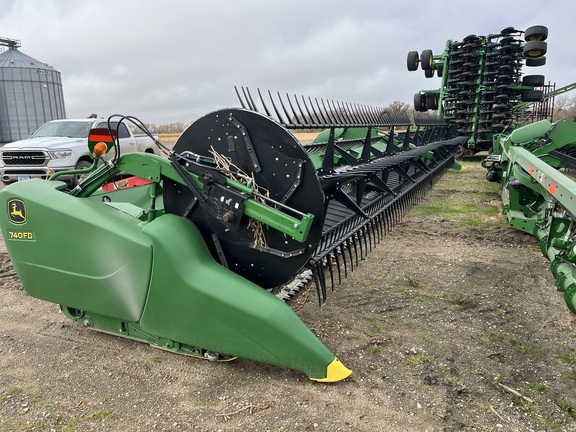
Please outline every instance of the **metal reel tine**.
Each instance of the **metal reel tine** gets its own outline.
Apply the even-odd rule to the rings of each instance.
[[[249,99],[250,105],[252,110],[256,112],[259,112],[257,107],[248,88],[246,88],[246,91]]]
[[[359,125],[363,122],[357,117],[355,112],[351,110],[349,104],[342,102],[342,108],[346,114],[347,118],[348,118],[350,123],[355,123],[353,124]]]
[[[310,116],[308,112],[308,118],[306,115],[302,110],[302,109],[299,103],[298,98],[295,94],[294,96],[294,99],[297,107],[299,111],[302,118],[303,123],[302,121],[303,126],[309,125],[312,122]]]
[[[290,97],[288,93],[286,93],[286,96],[288,103],[293,115],[292,116],[295,120],[295,124],[298,125],[302,125],[305,123],[301,121],[296,112],[292,104],[291,98]]]
[[[349,237],[345,240],[345,244],[349,254],[350,260],[351,271],[353,272],[354,270],[354,259],[352,255],[352,252],[349,241]]]
[[[358,239],[354,237],[353,236],[350,240],[354,249],[355,255],[356,266],[358,267],[359,260],[358,259],[358,252],[357,241]]]
[[[247,108],[245,103],[238,90],[237,86],[234,86],[235,91],[242,108],[246,109]]]
[[[260,100],[265,111],[267,116],[271,117],[271,115],[265,102],[259,88],[257,90]]]
[[[340,285],[342,283],[341,272],[340,264],[338,254],[338,248],[336,248],[333,253],[334,253],[334,258],[335,260],[338,273],[338,284]]]
[[[329,125],[329,121],[326,119],[328,118],[324,116],[324,113],[319,103],[317,98],[315,98],[315,101],[319,112],[322,118],[323,123],[327,128]]]
[[[348,112],[344,109],[340,101],[337,101],[336,103],[338,107],[338,111],[344,120],[345,123],[349,125],[351,125],[354,123],[350,117],[348,116]]]
[[[322,121],[321,121],[320,117],[319,117],[314,108],[314,106],[310,97],[308,97],[310,108],[312,112],[314,115],[315,122],[317,126],[321,126],[322,123],[326,123]],[[308,111],[308,106],[304,100],[304,96],[302,96],[302,98],[307,109]]]
[[[378,214],[375,221],[375,228],[376,233],[374,235],[376,236],[377,233],[378,238],[377,241],[379,244],[381,240],[382,222],[381,214]],[[376,237],[374,239],[376,245]]]
[[[329,253],[326,258],[326,263],[329,270],[330,279],[331,283],[331,291],[334,292],[334,279],[331,257]]]
[[[327,292],[326,277],[322,261],[317,264],[319,278],[322,285],[322,293],[324,300],[324,302],[327,298]]]
[[[268,94],[273,107],[276,114],[280,123],[284,125],[288,125],[287,124],[284,120],[279,110],[274,102],[274,100],[270,91],[268,91]]]
[[[321,306],[323,302],[324,303],[325,303],[326,297],[324,291],[321,286],[321,281],[320,283],[317,267],[318,266],[314,265],[311,270],[316,288],[318,298],[319,306]]]
[[[344,275],[346,279],[347,277],[347,262],[344,247],[343,249],[343,245],[339,245],[338,249],[341,253],[343,261],[344,267]]]
[[[343,126],[344,124],[336,107],[333,101],[328,101],[328,105],[330,106],[330,102],[331,102],[332,105],[331,108],[333,111],[334,116],[337,120],[337,125],[339,126]]]
[[[291,117],[286,108],[284,104],[281,96],[279,92],[277,93],[280,104],[285,114],[288,121],[286,124],[287,125],[293,125]]]
[[[246,102],[247,109],[254,110],[250,103],[250,100],[248,96],[248,91],[247,87],[242,87],[242,91],[244,98],[245,104]]]

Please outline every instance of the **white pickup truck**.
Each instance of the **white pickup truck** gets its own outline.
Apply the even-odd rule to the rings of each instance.
[[[91,128],[108,128],[106,119],[84,119],[54,120],[46,123],[34,132],[28,139],[12,142],[5,145],[0,149],[0,178],[5,185],[16,181],[37,178],[47,179],[56,172],[77,169],[84,169],[90,167],[92,162],[88,147],[88,138]],[[120,123],[118,134],[120,150],[120,154],[135,152],[141,152],[154,153],[154,144],[151,138],[144,135],[135,135],[124,123]],[[64,175],[58,178],[74,186],[80,181],[81,175],[69,176]],[[108,159],[114,156],[114,149],[104,157]],[[110,122],[113,129],[118,128],[118,122]]]

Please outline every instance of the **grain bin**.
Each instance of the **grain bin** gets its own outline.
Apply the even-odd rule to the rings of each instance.
[[[0,54],[0,142],[8,142],[26,138],[41,125],[47,121],[55,119],[65,118],[65,110],[61,78],[61,74],[52,67],[29,56],[18,50],[21,45],[19,40],[0,38],[0,49],[4,49]]]

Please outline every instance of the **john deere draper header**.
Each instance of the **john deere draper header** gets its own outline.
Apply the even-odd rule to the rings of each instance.
[[[119,154],[114,130],[92,130],[89,145],[95,160],[88,177],[71,191],[55,174],[49,181],[31,180],[13,184],[0,191],[2,232],[16,270],[28,294],[60,305],[63,314],[91,329],[139,340],[163,349],[214,360],[229,360],[238,356],[300,370],[316,381],[338,381],[351,374],[302,322],[282,299],[289,298],[305,279],[314,278],[320,303],[325,301],[327,292],[374,246],[411,203],[415,202],[453,162],[453,153],[462,140],[443,121],[433,121],[411,129],[408,117],[394,118],[380,108],[288,97],[259,101],[261,114],[247,88],[239,93],[242,108],[219,110],[196,121],[181,135],[171,151],[159,145],[167,157],[145,154]],[[327,128],[315,144],[303,147],[288,129]],[[115,158],[104,160],[110,147],[116,147]],[[117,180],[119,175],[137,176],[140,180]],[[131,121],[143,127],[136,119],[121,117],[118,122]],[[123,188],[128,183],[148,184]]]

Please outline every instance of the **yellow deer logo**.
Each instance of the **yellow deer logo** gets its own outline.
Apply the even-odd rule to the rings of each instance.
[[[12,199],[8,201],[8,213],[9,219],[12,223],[17,224],[24,224],[27,220],[25,203],[21,200],[17,199]]]

